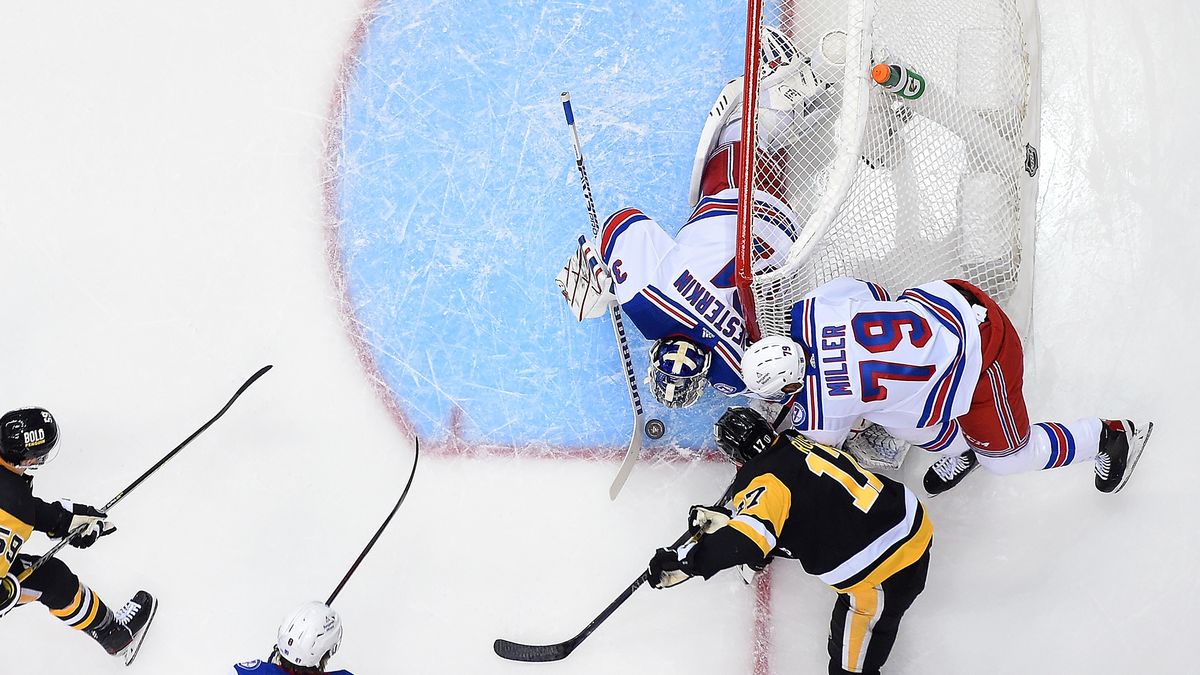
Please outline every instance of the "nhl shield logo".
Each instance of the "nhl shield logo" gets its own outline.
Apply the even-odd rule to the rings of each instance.
[[[1039,165],[1038,151],[1035,147],[1027,143],[1025,147],[1026,154],[1025,161],[1025,170],[1030,177],[1034,177],[1038,171]]]

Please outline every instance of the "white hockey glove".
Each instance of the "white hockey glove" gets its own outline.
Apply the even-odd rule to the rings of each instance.
[[[600,317],[608,311],[610,305],[617,302],[610,276],[602,264],[593,245],[583,237],[579,237],[580,246],[556,277],[555,282],[578,321]]]
[[[62,537],[82,526],[83,531],[71,539],[69,545],[78,548],[88,548],[101,537],[113,533],[117,528],[104,513],[92,506],[77,504],[67,500],[62,500],[58,502],[71,516],[66,532],[56,532],[51,534],[58,537]]]
[[[10,573],[0,580],[0,617],[2,617],[14,608],[19,601],[21,593],[21,584],[14,574]]]
[[[724,509],[715,509],[711,507],[697,505],[690,508],[689,515],[689,526],[699,528],[703,534],[711,534],[728,524],[731,518],[731,513]]]

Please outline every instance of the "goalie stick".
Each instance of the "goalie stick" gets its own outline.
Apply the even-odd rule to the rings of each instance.
[[[494,651],[499,657],[509,660],[525,662],[550,662],[565,659],[635,592],[649,580],[648,567],[581,631],[573,637],[563,642],[547,645],[529,645],[496,638],[493,647]],[[688,542],[698,539],[701,531],[699,526],[692,526],[668,548],[675,549]],[[732,481],[715,506],[721,506],[730,498],[733,486]]]
[[[100,511],[105,514],[131,492],[177,454],[193,440],[223,416],[243,392],[270,369],[273,365],[265,365],[243,383],[220,411],[157,462],[129,485],[112,498]],[[72,539],[89,526],[85,524],[70,532],[39,558],[19,574],[18,579],[22,582],[50,559]]]
[[[619,303],[610,305],[609,311],[622,362],[628,391],[635,414],[631,439],[620,467],[609,489],[610,500],[615,500],[632,471],[634,464],[641,453],[644,413],[639,393]],[[599,238],[600,229],[574,118],[569,92],[562,92],[561,98],[566,120],[570,133],[580,179],[594,237]]]

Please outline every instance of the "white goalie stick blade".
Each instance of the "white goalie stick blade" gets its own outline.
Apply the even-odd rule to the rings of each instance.
[[[146,623],[121,654],[123,658],[125,666],[130,666],[137,656],[141,646],[153,622],[157,610],[158,602],[157,598],[154,598],[149,609],[149,617]]]
[[[635,464],[640,455],[642,444],[643,414],[635,414],[633,425],[633,433],[624,458],[609,490],[610,500],[615,500],[619,494],[632,471]]]

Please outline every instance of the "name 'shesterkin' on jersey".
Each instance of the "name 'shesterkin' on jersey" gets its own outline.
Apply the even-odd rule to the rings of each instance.
[[[721,334],[738,344],[743,343],[743,323],[739,313],[714,296],[704,285],[694,277],[690,270],[684,269],[673,285],[680,294],[696,311],[699,315]]]

